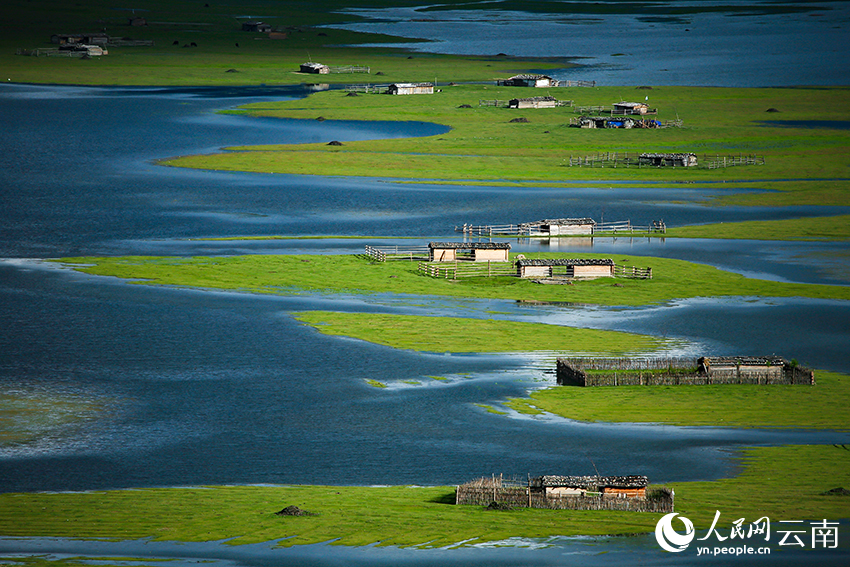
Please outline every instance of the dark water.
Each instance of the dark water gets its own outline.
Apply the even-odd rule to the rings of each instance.
[[[78,254],[358,253],[367,240],[189,241],[190,237],[249,235],[377,235],[368,242],[395,242],[391,236],[415,236],[413,242],[455,238],[454,226],[466,222],[511,222],[557,216],[589,216],[645,223],[663,217],[668,225],[843,212],[846,208],[759,209],[702,207],[697,201],[726,189],[716,186],[637,189],[589,184],[556,188],[517,188],[398,184],[382,179],[346,179],[186,171],[152,165],[155,158],[213,150],[228,145],[433,134],[441,128],[423,124],[380,124],[261,120],[213,114],[215,110],[266,97],[299,96],[299,92],[253,93],[183,89],[87,89],[4,85],[0,90],[0,169],[0,382],[4,391],[26,396],[65,397],[96,404],[103,410],[79,425],[49,427],[38,441],[0,450],[0,491],[65,490],[230,483],[451,484],[494,472],[592,474],[594,465],[607,474],[647,474],[653,482],[717,478],[734,472],[727,450],[746,445],[847,442],[846,434],[800,431],[764,431],[577,423],[555,418],[496,415],[481,408],[553,383],[552,355],[461,356],[400,351],[347,339],[322,336],[294,321],[291,312],[312,309],[496,317],[652,333],[681,341],[670,354],[775,352],[822,369],[847,371],[848,302],[735,298],[719,301],[693,300],[636,310],[383,296],[353,297],[310,294],[282,298],[134,286],[116,280],[79,275],[38,259]],[[681,257],[778,280],[849,285],[845,246],[833,244],[615,239],[561,243],[519,242],[518,249],[590,249],[617,254]],[[320,547],[274,560],[290,564],[393,562],[435,564],[432,556],[359,552],[341,558]],[[564,551],[545,556],[478,550],[479,556],[451,556],[461,564],[571,564],[583,562],[586,550]],[[388,388],[372,388],[366,380],[381,380]],[[437,204],[446,197],[453,203],[450,211]],[[646,560],[663,563],[651,549]],[[671,196],[686,204],[664,204]],[[615,552],[607,542],[597,549]]]
[[[495,56],[501,53],[517,57],[537,57],[574,62],[579,66],[545,71],[559,80],[589,80],[604,85],[673,85],[751,87],[810,85],[848,85],[850,60],[846,47],[850,16],[850,2],[727,2],[695,0],[684,2],[661,1],[649,3],[627,2],[472,3],[457,10],[445,5],[424,5],[410,8],[357,8],[344,11],[366,19],[332,26],[362,32],[379,33],[424,40],[393,45],[416,52]],[[494,75],[504,78],[510,75],[494,56]]]

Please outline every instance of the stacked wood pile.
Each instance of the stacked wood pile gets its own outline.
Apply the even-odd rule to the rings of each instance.
[[[557,383],[561,385],[586,387],[595,386],[673,385],[743,384],[766,385],[780,384],[789,385],[816,385],[813,371],[788,362],[779,357],[734,357],[720,358],[702,357],[697,359],[691,358],[665,359],[575,359],[559,358],[556,364]]]

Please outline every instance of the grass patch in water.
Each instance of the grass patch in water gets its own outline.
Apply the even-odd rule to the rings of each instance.
[[[702,238],[734,239],[775,240],[791,241],[798,240],[814,241],[829,240],[850,240],[850,214],[827,217],[811,217],[792,219],[764,221],[748,221],[728,223],[717,223],[694,226],[677,227],[668,229],[666,236],[671,237]]]
[[[664,340],[636,334],[521,322],[443,317],[364,313],[349,313],[322,311],[308,311],[294,314],[296,319],[327,335],[351,337],[390,347],[431,352],[477,353],[549,351],[585,353],[623,354],[631,352],[655,350],[667,344]]]
[[[541,285],[516,277],[468,278],[455,281],[429,277],[418,273],[416,262],[400,261],[377,263],[352,255],[264,255],[181,258],[159,257],[67,258],[61,261],[87,274],[119,277],[141,284],[175,285],[197,288],[238,290],[259,293],[296,293],[300,291],[339,293],[383,293],[587,304],[635,306],[662,303],[670,300],[703,297],[759,296],[764,297],[803,297],[829,299],[850,299],[850,287],[791,283],[754,279],[705,265],[679,260],[616,254],[612,257],[617,264],[653,268],[653,280],[630,280],[603,278],[562,286]],[[554,253],[529,253],[528,258],[565,257]],[[598,254],[568,254],[576,258],[601,258]]]
[[[510,400],[505,405],[521,413],[543,411],[573,420],[595,422],[640,423],[659,423],[684,426],[719,426],[741,428],[827,429],[850,432],[850,376],[827,371],[816,371],[816,386],[784,385],[724,385],[577,387],[559,386],[532,392],[529,397]]]
[[[69,493],[0,493],[0,537],[65,537],[95,539],[201,541],[228,540],[229,546],[280,540],[282,546],[331,542],[335,545],[380,545],[441,547],[469,540],[471,544],[514,538],[542,538],[554,536],[650,533],[661,515],[645,513],[516,509],[505,512],[486,511],[482,506],[454,506],[454,487],[235,486],[231,487],[157,488]],[[739,453],[742,469],[734,478],[703,482],[679,482],[670,484],[676,491],[676,511],[693,520],[699,529],[707,529],[716,509],[722,511],[726,529],[735,518],[745,517],[749,522],[766,515],[773,520],[788,519],[847,518],[850,513],[850,498],[822,495],[834,487],[850,487],[850,451],[835,446],[791,446],[747,449]],[[292,504],[315,515],[308,516],[279,516],[274,513]]]

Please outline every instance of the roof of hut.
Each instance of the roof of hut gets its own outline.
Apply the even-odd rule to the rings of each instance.
[[[519,74],[509,78],[512,79],[527,80],[546,79],[550,79],[552,78],[546,75],[536,74]]]
[[[517,266],[613,266],[615,262],[611,259],[589,259],[567,258],[551,258],[549,259],[521,259],[517,260]]]
[[[301,67],[314,68],[318,69],[319,68],[323,68],[328,66],[326,65],[321,63],[315,62],[306,62],[308,63],[303,63],[302,62]]]
[[[553,101],[557,100],[552,96],[534,96],[536,97],[516,98],[510,100],[514,101],[537,102]]]
[[[546,475],[539,477],[531,478],[531,486],[540,488],[547,487],[563,487],[587,489],[600,487],[623,488],[644,488],[649,484],[648,477],[641,475],[619,476],[571,476]]]
[[[511,247],[510,243],[502,242],[430,242],[428,246],[431,249],[510,249]]]
[[[596,222],[590,218],[562,218],[558,219],[545,219],[521,224],[520,226],[558,225],[562,226],[569,225],[596,225]]]

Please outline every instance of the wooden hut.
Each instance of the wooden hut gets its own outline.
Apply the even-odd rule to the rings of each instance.
[[[508,108],[525,109],[554,108],[557,106],[557,101],[554,97],[548,96],[543,96],[539,97],[517,98],[509,100]]]
[[[398,95],[421,94],[434,94],[434,85],[431,83],[395,83],[390,85],[387,90],[388,94]]]
[[[584,279],[593,279],[601,277],[614,277],[614,269],[615,265],[612,259],[549,258],[551,259],[520,259],[516,261],[517,271],[517,276],[521,278],[550,277],[562,276],[567,278]]]
[[[620,102],[618,103],[613,103],[613,114],[634,115],[644,115],[650,112],[649,104],[637,102]]]
[[[326,65],[320,63],[310,62],[300,64],[300,72],[304,73],[319,74],[330,74],[330,67]]]
[[[560,219],[546,219],[520,224],[520,229],[527,231],[530,236],[549,236],[572,235],[593,235],[596,223],[592,218],[562,218]]]
[[[662,167],[666,166],[673,167],[693,167],[697,165],[697,156],[693,153],[643,153],[638,156],[640,164],[657,166]]]
[[[553,87],[557,86],[558,81],[546,75],[530,74],[519,74],[503,80],[500,80],[496,83],[500,86],[544,87]]]
[[[449,261],[462,260],[507,262],[509,253],[511,247],[509,243],[479,242],[468,243],[452,242],[430,242],[429,247],[429,255],[430,261]]]
[[[254,32],[267,33],[272,31],[271,25],[264,23],[260,21],[247,21],[242,24],[242,31]]]

